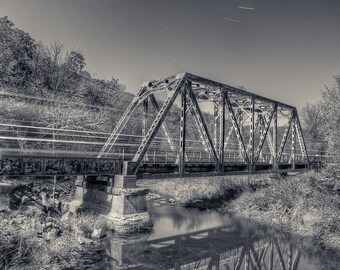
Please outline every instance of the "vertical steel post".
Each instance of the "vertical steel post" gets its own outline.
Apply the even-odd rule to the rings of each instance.
[[[147,125],[148,109],[148,98],[146,98],[143,102],[143,112],[142,129],[142,136],[145,137],[147,129]],[[148,156],[146,152],[144,159],[146,161],[148,161]]]
[[[243,128],[244,118],[244,114],[242,110],[240,110],[239,113],[240,114],[239,121],[240,121],[239,124],[239,132],[241,137],[243,138],[242,134]],[[241,156],[242,158],[242,149],[240,144],[239,141],[237,146],[238,148],[238,156]]]
[[[296,116],[294,113],[294,116],[292,126],[292,137],[291,154],[291,159],[292,169],[295,170],[295,166],[296,160],[295,161],[296,147],[296,128],[295,124],[296,120]]]
[[[278,121],[277,114],[277,105],[275,104],[274,108],[273,125],[273,149],[274,147],[273,156],[273,168],[276,172],[278,169],[278,161],[277,156],[278,158],[277,151],[278,146],[277,133],[277,119]]]
[[[180,141],[179,160],[179,172],[180,174],[184,174],[185,170],[185,146],[186,126],[186,117],[187,97],[187,87],[183,87],[181,94],[181,110],[180,129]]]
[[[219,109],[219,172],[223,172],[224,170],[224,152],[225,134],[225,130],[226,126],[225,119],[225,94],[223,90],[221,90],[220,100]]]
[[[143,102],[143,120],[142,125],[143,123],[142,128],[142,136],[144,137],[146,135],[147,123],[148,106],[148,98],[146,98]]]
[[[248,167],[249,171],[253,171],[254,169],[254,158],[255,136],[255,98],[251,97],[250,100],[250,133],[249,150],[248,154],[249,158],[249,162]]]
[[[214,111],[214,141],[213,141],[215,149],[217,149],[218,137],[218,130],[219,114],[219,109],[217,103],[216,105],[216,101],[213,101]]]

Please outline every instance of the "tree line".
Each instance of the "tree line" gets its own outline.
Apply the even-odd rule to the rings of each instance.
[[[321,155],[328,155],[335,156],[339,161],[340,153],[340,76],[334,76],[334,83],[330,86],[325,86],[325,89],[321,90],[321,99],[314,103],[307,103],[303,108],[301,117],[302,117],[305,134],[308,144],[308,148]]]

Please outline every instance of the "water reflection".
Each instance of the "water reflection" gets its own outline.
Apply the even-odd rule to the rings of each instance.
[[[151,209],[155,217],[154,233],[148,235],[143,234],[127,239],[113,238],[103,243],[105,261],[101,262],[99,269],[186,269],[266,269],[298,270],[313,269],[339,269],[337,264],[328,263],[326,267],[323,260],[313,255],[317,254],[310,242],[296,241],[291,237],[276,232],[267,227],[255,225],[248,221],[222,216],[216,213],[210,213],[176,207],[165,206]]]

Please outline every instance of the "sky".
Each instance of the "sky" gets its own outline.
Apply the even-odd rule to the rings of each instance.
[[[314,102],[320,99],[320,90],[333,83],[333,75],[340,74],[340,0],[254,0],[250,1],[232,0],[110,0],[0,0],[0,16],[8,16],[17,27],[27,32],[35,39],[47,44],[55,42],[62,42],[68,50],[78,49],[84,54],[86,61],[86,69],[97,78],[110,79],[114,77],[127,86],[127,91],[136,93],[143,82],[178,73],[188,72],[233,86],[243,86],[249,91],[301,108],[308,102]]]

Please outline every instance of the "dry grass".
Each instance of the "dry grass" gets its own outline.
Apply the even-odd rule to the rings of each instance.
[[[94,229],[106,228],[106,223],[105,219],[99,218],[96,214],[87,212],[81,214],[77,217],[71,217],[67,222],[61,223],[59,217],[47,218],[43,221],[47,222],[51,221],[62,230],[62,234],[58,237],[47,241],[46,237],[42,238],[37,237],[38,227],[34,226],[41,217],[35,216],[29,211],[25,212],[20,212],[28,218],[26,224],[32,224],[29,226],[10,224],[9,222],[16,213],[2,213],[0,225],[0,269],[37,269],[37,265],[41,269],[71,269],[82,264],[83,259],[82,256],[90,251],[96,250],[96,246],[84,246],[79,244],[78,239],[78,233],[79,229],[84,231],[89,237]]]
[[[340,249],[340,183],[340,171],[335,173],[337,169],[332,168],[320,173],[310,172],[276,181],[269,186],[256,192],[248,191],[244,193],[236,200],[230,203],[226,208],[230,209],[237,214],[249,217],[260,222],[284,227],[292,232],[305,236],[311,236],[319,239],[328,246]]]
[[[200,177],[174,178],[155,180],[139,180],[137,185],[149,188],[154,193],[160,194],[167,197],[174,198],[179,204],[187,204],[197,200],[210,200],[219,199],[226,196],[226,194],[231,197],[236,195],[243,190],[252,189],[261,183],[264,184],[268,182],[268,176],[264,175],[240,175],[238,176],[227,176],[205,177]]]

